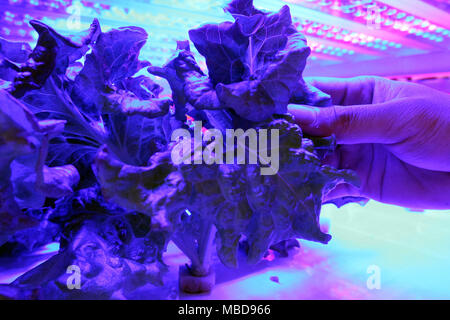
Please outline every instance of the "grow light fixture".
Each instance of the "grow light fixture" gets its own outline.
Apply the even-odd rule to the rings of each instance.
[[[421,57],[427,54],[447,51],[450,46],[450,18],[448,1],[436,0],[264,0],[255,0],[256,6],[272,11],[277,11],[281,6],[289,4],[296,27],[306,35],[312,50],[312,55],[308,62],[307,73],[314,74],[323,68],[332,65],[344,65],[348,63],[364,63],[365,61],[410,56],[416,56],[419,65]],[[137,25],[146,29],[151,40],[141,53],[144,58],[157,65],[165,62],[174,52],[173,42],[187,38],[187,30],[194,28],[205,22],[220,22],[230,18],[222,9],[227,0],[156,0],[152,1],[138,0],[124,2],[117,0],[8,0],[0,3],[0,36],[11,40],[28,42],[37,40],[36,35],[28,23],[32,19],[41,20],[63,33],[73,32],[75,25],[70,23],[79,12],[78,30],[85,30],[94,17],[101,21],[104,30],[126,25]],[[390,75],[389,66],[380,74]],[[434,63],[445,64],[445,60]],[[380,73],[379,69],[371,70]]]

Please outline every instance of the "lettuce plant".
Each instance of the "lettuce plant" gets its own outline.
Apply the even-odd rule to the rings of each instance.
[[[172,89],[175,106],[175,116],[189,114],[195,118],[202,119],[205,127],[212,127],[224,131],[230,128],[255,128],[276,129],[280,130],[280,171],[274,176],[261,176],[258,165],[215,165],[180,166],[179,170],[182,174],[187,192],[184,203],[191,215],[184,218],[195,222],[196,227],[174,233],[183,245],[196,244],[197,254],[190,254],[194,273],[204,274],[206,265],[197,263],[205,260],[203,247],[208,245],[206,220],[217,229],[216,246],[219,259],[227,266],[236,267],[239,241],[244,237],[248,242],[248,262],[257,263],[271,245],[295,237],[326,243],[332,238],[320,230],[319,217],[322,195],[342,182],[357,184],[358,180],[352,173],[321,165],[321,158],[334,148],[333,137],[308,139],[287,113],[288,103],[303,103],[320,106],[330,103],[328,97],[305,83],[302,74],[310,50],[303,35],[298,32],[292,24],[289,8],[285,6],[277,14],[256,10],[250,0],[235,0],[226,8],[232,15],[235,21],[218,24],[208,24],[189,32],[190,38],[198,51],[205,57],[208,70],[207,76],[198,66],[187,42],[179,42],[175,56],[164,67],[149,67],[149,72],[167,79]],[[183,215],[178,208],[165,212],[171,221],[183,221]]]
[[[167,233],[155,220],[127,219],[133,214],[140,217],[138,213],[114,205],[114,193],[108,192],[108,176],[99,170],[92,170],[94,162],[100,163],[103,153],[123,165],[146,166],[154,154],[166,148],[166,140],[162,126],[162,117],[170,111],[171,99],[158,97],[162,90],[147,76],[134,76],[141,69],[151,64],[138,59],[140,50],[148,37],[143,29],[135,27],[120,28],[103,33],[95,19],[88,31],[69,37],[63,37],[51,28],[37,21],[30,22],[39,34],[37,45],[33,50],[3,40],[0,75],[2,82],[0,119],[2,124],[1,129],[2,176],[0,226],[2,245],[19,231],[34,233],[36,229],[43,232],[48,224],[57,224],[60,228],[49,228],[56,233],[45,238],[59,238],[61,242],[60,252],[54,258],[17,280],[14,284],[24,290],[40,289],[41,297],[72,297],[69,291],[61,289],[61,277],[65,275],[64,264],[80,265],[81,273],[90,275],[82,279],[88,284],[82,293],[87,297],[107,297],[132,285],[151,283],[160,286],[165,268],[162,253],[168,240]],[[147,232],[138,236],[131,230],[143,221],[147,224]],[[103,288],[98,285],[113,274],[122,278]],[[98,247],[94,252],[104,258],[94,258],[85,251],[92,246]],[[31,242],[25,236],[14,236],[17,241]],[[104,270],[92,276],[91,268]],[[117,260],[121,262],[111,265],[108,261]],[[24,58],[23,50],[27,50],[28,58]],[[34,242],[34,246],[45,243]]]
[[[310,50],[303,35],[293,26],[288,5],[275,13],[256,10],[251,0],[233,0],[227,8],[234,21],[205,25],[189,32],[190,40],[206,61],[207,71],[199,67],[187,41],[180,41],[173,57],[161,68],[139,60],[139,53],[148,38],[144,29],[136,27],[128,27],[102,32],[96,19],[86,32],[69,37],[61,36],[50,27],[36,21],[30,23],[40,35],[34,50],[1,40],[0,84],[1,88],[0,133],[3,170],[0,177],[1,222],[14,217],[26,217],[18,230],[32,227],[25,220],[57,223],[62,248],[56,257],[18,279],[14,285],[25,290],[40,288],[43,297],[73,297],[63,287],[63,268],[67,263],[81,265],[86,297],[109,297],[132,292],[144,282],[160,285],[165,269],[162,254],[168,241],[172,240],[192,262],[181,276],[181,289],[193,292],[210,290],[212,286],[211,256],[215,249],[220,260],[225,266],[238,267],[238,246],[244,239],[248,245],[247,262],[256,264],[272,246],[289,239],[300,238],[326,244],[332,237],[320,230],[319,219],[323,195],[342,182],[359,185],[354,173],[322,165],[323,156],[335,149],[334,137],[319,138],[306,136],[287,111],[288,104],[295,103],[323,106],[330,103],[329,97],[307,84],[301,76]],[[195,151],[187,156],[195,160],[196,150],[208,147],[193,140],[172,141],[172,133],[179,128],[195,131],[187,119],[202,121],[203,126],[224,132],[228,129],[277,129],[279,133],[279,150],[271,143],[266,151],[280,154],[280,169],[275,175],[260,175],[263,164],[225,164],[219,161],[212,164],[178,164],[171,159],[172,151],[183,143],[192,143]],[[147,76],[136,74],[145,68],[150,74],[167,79],[172,92],[172,99],[159,97],[163,89]],[[0,223],[0,240],[7,241],[10,234]],[[22,116],[15,119],[10,115],[14,112]]]

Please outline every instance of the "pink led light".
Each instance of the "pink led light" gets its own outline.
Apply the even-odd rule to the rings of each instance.
[[[341,1],[337,0],[335,0],[330,8],[333,10],[339,10],[341,6]]]
[[[299,0],[284,0],[284,1],[296,3],[314,10],[319,10],[328,14],[340,17],[344,15],[349,15],[351,20],[365,25],[368,21],[372,21],[377,24],[381,24],[383,28],[395,30],[400,33],[409,34],[432,41],[438,42],[442,41],[439,32],[440,28],[445,29],[437,25],[433,25],[428,21],[420,19],[416,17],[408,12],[395,8],[380,1],[362,1],[358,0],[338,1],[332,1],[332,5],[323,5],[330,3],[330,1],[310,0],[303,1]],[[431,34],[423,33],[415,33],[409,31],[414,27],[418,27]],[[337,35],[334,39],[340,40]],[[347,42],[352,40],[347,40]]]
[[[313,35],[320,38],[331,40],[341,41],[345,43],[352,43],[352,44],[364,47],[368,47],[372,49],[381,51],[386,50],[385,45],[381,46],[371,46],[370,43],[375,40],[374,37],[363,33],[352,32],[348,30],[340,28],[306,20],[301,21],[298,18],[295,24],[297,28],[307,34]],[[394,43],[390,46],[398,48],[397,43]],[[383,40],[386,43],[390,42],[387,40]],[[382,38],[377,40],[382,42]]]
[[[396,21],[393,26],[394,29],[399,30],[400,29],[402,25],[401,22],[397,21]]]

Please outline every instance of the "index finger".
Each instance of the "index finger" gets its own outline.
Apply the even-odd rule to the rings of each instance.
[[[348,78],[315,77],[306,77],[305,81],[318,89],[331,96],[333,105],[349,105],[372,104],[377,78],[370,76],[358,76],[360,77]]]

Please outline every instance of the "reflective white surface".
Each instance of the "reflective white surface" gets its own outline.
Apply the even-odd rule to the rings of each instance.
[[[216,287],[210,294],[198,295],[180,295],[184,299],[450,299],[450,210],[441,211],[412,212],[402,208],[383,204],[372,201],[363,207],[353,203],[338,209],[332,205],[324,206],[321,219],[323,227],[328,229],[333,238],[327,246],[302,240],[300,249],[293,250],[288,258],[270,257],[256,266],[242,266],[237,270],[227,269],[216,260]],[[40,249],[34,254],[19,260],[0,260],[0,283],[10,283],[28,269],[42,263],[58,250],[59,246],[54,243]],[[177,287],[178,266],[188,262],[187,258],[171,243],[164,261],[171,266],[167,276],[165,289],[161,288],[161,294],[167,296],[167,289]],[[367,280],[374,275],[373,270],[379,271],[380,289],[368,289]],[[145,291],[136,294],[141,298],[147,298]],[[148,298],[156,298],[154,288]]]

